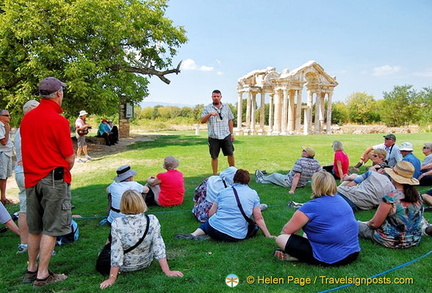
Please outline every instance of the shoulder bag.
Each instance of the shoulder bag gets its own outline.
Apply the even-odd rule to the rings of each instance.
[[[248,217],[246,215],[242,207],[239,199],[238,194],[235,188],[233,187],[232,186],[237,203],[237,205],[241,213],[245,219],[248,223],[248,232],[246,238],[250,238],[255,237],[259,229],[255,221]]]
[[[111,242],[109,242],[105,244],[105,245],[102,249],[97,259],[96,266],[96,270],[100,273],[105,276],[109,275],[111,267]],[[143,235],[138,241],[138,242],[129,248],[125,250],[124,251],[124,255],[125,254],[131,251],[141,244],[148,232],[149,228],[150,220],[148,216],[149,215],[145,215],[147,220],[147,224],[146,229]]]

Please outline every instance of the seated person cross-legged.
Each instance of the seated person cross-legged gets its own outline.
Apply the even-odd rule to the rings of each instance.
[[[346,265],[356,260],[360,251],[358,236],[358,226],[352,210],[348,204],[340,196],[336,194],[336,183],[334,177],[329,173],[325,171],[321,171],[314,174],[312,178],[312,199],[304,204],[294,213],[292,217],[284,226],[281,233],[276,239],[276,243],[280,249],[276,249],[274,254],[278,259],[290,261],[299,261],[314,265],[335,266]],[[295,234],[302,229],[306,235],[302,236]]]

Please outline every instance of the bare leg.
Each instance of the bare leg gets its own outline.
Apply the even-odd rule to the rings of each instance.
[[[77,156],[75,157],[79,158],[81,154],[82,150],[82,147],[79,147],[77,150]]]
[[[27,244],[28,232],[28,227],[26,217],[26,213],[20,212],[19,214],[18,221],[18,225],[20,233],[21,244]]]
[[[36,263],[37,256],[39,253],[41,237],[41,234],[29,234],[28,237],[28,253],[29,259],[27,271],[33,272],[37,270],[38,268],[37,261]]]
[[[1,201],[4,203],[6,203],[7,200],[6,195],[6,185],[7,179],[0,179],[0,187]]]
[[[428,194],[422,194],[422,199],[423,197],[424,202],[430,206],[432,206],[432,196]]]
[[[215,175],[219,174],[218,173],[218,158],[213,159],[213,157],[211,162],[213,173]]]
[[[42,234],[40,243],[39,260],[39,266],[37,276],[38,279],[43,279],[49,276],[48,268],[52,254],[53,251],[55,246],[56,241],[56,237]]]
[[[227,156],[228,163],[230,167],[233,166],[235,166],[235,160],[234,156]]]
[[[85,156],[88,156],[87,147],[87,145],[85,145],[82,147],[83,153]]]
[[[19,236],[20,234],[18,226],[17,226],[13,220],[10,220],[3,224],[7,227],[13,232]]]
[[[194,236],[197,236],[206,235],[206,234],[202,229],[198,228],[192,233],[190,233]]]

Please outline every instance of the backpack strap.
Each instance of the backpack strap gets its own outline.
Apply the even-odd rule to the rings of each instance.
[[[147,224],[146,229],[143,235],[138,241],[136,244],[129,248],[125,250],[124,249],[124,253],[127,253],[131,251],[141,244],[144,239],[146,236],[148,232],[149,228],[150,220],[147,214],[145,214],[147,220]]]

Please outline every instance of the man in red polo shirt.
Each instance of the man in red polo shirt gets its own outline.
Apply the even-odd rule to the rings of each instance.
[[[22,150],[22,156],[25,178],[25,185],[27,197],[27,218],[29,235],[28,240],[28,250],[29,260],[23,283],[32,283],[35,289],[48,284],[65,280],[67,276],[63,274],[55,274],[47,270],[56,241],[56,237],[70,233],[71,211],[71,197],[70,193],[71,175],[70,171],[73,166],[75,157],[71,137],[69,123],[67,119],[60,115],[63,111],[61,107],[63,99],[63,88],[67,85],[53,77],[48,77],[40,82],[39,89],[41,100],[39,106],[25,115],[21,124]],[[39,264],[36,262],[39,254]]]

